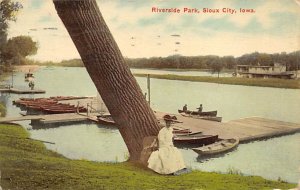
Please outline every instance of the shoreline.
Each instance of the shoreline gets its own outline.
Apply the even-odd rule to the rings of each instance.
[[[70,160],[55,152],[48,150],[43,143],[26,139],[24,138],[29,137],[29,133],[22,126],[15,124],[0,124],[0,134],[8,135],[0,139],[0,167],[2,176],[0,184],[2,188],[9,189],[19,188],[30,189],[42,189],[46,188],[53,189],[64,189],[68,188],[83,189],[132,189],[136,188],[141,189],[182,189],[183,187],[187,189],[203,188],[208,189],[218,189],[222,188],[233,189],[270,189],[279,188],[284,189],[293,188],[297,185],[280,181],[267,180],[257,176],[243,176],[237,173],[224,174],[209,172],[194,171],[191,173],[179,176],[163,176],[142,168],[129,162],[119,163],[104,163],[81,160]]]
[[[200,82],[215,83],[219,84],[238,85],[248,86],[267,87],[277,88],[296,89],[300,89],[300,80],[284,79],[275,79],[271,78],[269,79],[249,78],[245,78],[225,77],[221,77],[199,76],[188,76],[169,74],[149,74],[150,78],[160,79],[173,80],[187,81],[194,82]],[[148,74],[132,74],[136,77],[147,77]]]

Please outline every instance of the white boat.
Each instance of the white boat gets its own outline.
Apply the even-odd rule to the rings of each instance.
[[[204,116],[194,115],[183,113],[180,114],[185,117],[189,117],[197,119],[201,119],[213,121],[220,122],[222,121],[222,117],[214,116]]]
[[[239,139],[235,139],[234,138],[230,139],[225,139],[220,141],[216,141],[215,143],[208,145],[196,148],[193,148],[191,149],[200,155],[212,155],[226,152],[231,150],[235,148],[239,143]]]

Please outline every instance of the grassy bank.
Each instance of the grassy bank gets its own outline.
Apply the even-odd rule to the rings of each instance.
[[[221,78],[206,76],[185,76],[169,74],[165,75],[155,74],[150,74],[151,79],[152,78],[162,79],[175,80],[189,81],[198,82],[205,82],[223,84],[238,85],[253,86],[268,87],[281,88],[300,89],[300,80],[275,79],[248,78],[228,77],[219,77]],[[134,74],[135,76],[140,77],[145,77],[148,75],[146,74]]]
[[[148,171],[129,163],[121,163],[115,164],[90,162],[82,160],[69,160],[58,154],[48,150],[44,146],[41,142],[25,139],[28,135],[27,131],[21,127],[16,125],[0,125],[0,168],[2,176],[0,185],[5,189],[101,189],[160,189],[232,189],[272,189],[276,188],[287,189],[297,186],[294,184],[266,180],[260,177],[245,177],[240,175],[230,174],[223,174],[194,171],[188,174],[180,176],[166,176],[158,175],[150,171]]]

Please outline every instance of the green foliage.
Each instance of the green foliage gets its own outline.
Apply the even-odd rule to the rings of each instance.
[[[82,61],[80,60],[82,59],[76,59],[64,60],[60,62],[56,62],[48,61],[44,62],[36,61],[28,59],[25,60],[26,64],[32,65],[49,66],[57,66],[74,67],[82,67],[84,66]]]
[[[236,65],[272,65],[276,62],[286,64],[288,70],[295,70],[300,69],[300,51],[296,51],[288,54],[284,52],[279,54],[279,53],[272,54],[260,53],[256,52],[249,54],[241,55],[243,56],[235,58],[232,56],[227,56],[221,57],[212,55],[204,56],[182,56],[176,55],[163,58],[162,57],[142,58],[138,58],[134,59],[126,58],[126,61],[130,67],[139,68],[156,68],[187,69],[208,69],[214,72],[219,73],[223,68],[230,69],[234,69]]]
[[[222,61],[218,58],[216,58],[212,61],[211,66],[212,73],[216,73],[218,74],[218,78],[219,78],[219,74],[223,68],[223,64]]]
[[[25,57],[27,56],[36,54],[37,52],[38,47],[37,46],[37,42],[34,42],[30,36],[19,36],[9,39],[8,41],[4,47],[2,51],[2,55],[3,59],[7,62],[9,61],[13,64],[18,64],[16,65],[24,64],[25,62]]]
[[[7,35],[8,23],[10,21],[16,21],[16,14],[22,7],[22,5],[18,2],[14,2],[10,0],[2,0],[0,3],[0,47],[5,44]]]
[[[180,176],[170,176],[160,175],[130,163],[100,163],[81,160],[70,160],[45,148],[43,144],[39,142],[26,139],[29,135],[22,126],[12,125],[0,125],[0,165],[2,177],[0,186],[4,189],[99,189],[114,190],[139,189],[139,190],[148,189],[177,190],[204,189],[208,190],[225,189],[273,189],[275,188],[286,189],[295,187],[297,185],[267,180],[260,177],[244,176],[231,174],[229,175],[196,171]]]
[[[73,59],[69,60],[64,60],[57,64],[57,65],[62,66],[76,67],[80,67],[84,66],[82,60],[80,59]]]
[[[229,167],[227,170],[227,173],[230,174],[239,175],[243,176],[242,172],[239,170],[233,167]]]
[[[16,12],[18,12],[22,7],[21,3],[17,2],[14,2],[10,0],[2,0],[0,3],[0,22],[2,22],[4,23],[8,21],[16,21]],[[1,29],[3,29],[2,27]]]
[[[6,108],[1,102],[0,104],[0,117],[2,117],[6,116]]]
[[[261,65],[271,65],[275,62],[283,63],[287,65],[287,70],[295,70],[300,69],[300,51],[296,51],[289,54],[284,53],[278,54],[270,54],[260,53],[256,52],[251,54],[246,54],[240,57],[235,58],[232,56],[226,56],[222,57],[210,55],[206,56],[184,56],[176,55],[165,57],[138,58],[125,58],[126,63],[133,68],[145,68],[168,69],[184,69],[209,70],[215,73],[220,73],[224,69],[231,70],[235,69],[236,65],[257,65],[258,63]],[[58,63],[50,62],[38,62],[26,61],[30,64],[60,66],[76,67],[80,67],[84,66],[81,59],[73,59],[69,60],[64,60]]]
[[[11,21],[16,21],[16,14],[22,7],[22,6],[19,2],[15,2],[10,0],[1,0],[0,5],[0,62],[1,66],[0,70],[1,72],[5,71],[6,67],[8,67],[9,68],[9,63],[5,63],[5,61],[3,55],[3,49],[7,42],[7,30],[9,25],[7,24]],[[8,65],[4,65],[7,64],[8,64]]]

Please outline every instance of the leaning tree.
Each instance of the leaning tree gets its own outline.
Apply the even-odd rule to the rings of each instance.
[[[113,37],[104,20],[95,0],[53,0],[56,9],[59,16],[64,24],[76,47],[89,74],[96,87],[108,109],[116,123],[123,138],[127,146],[130,156],[129,160],[135,162],[139,161],[141,152],[143,147],[142,142],[144,137],[157,135],[160,128],[157,122],[155,115],[146,101],[140,88],[137,82],[130,71]]]

